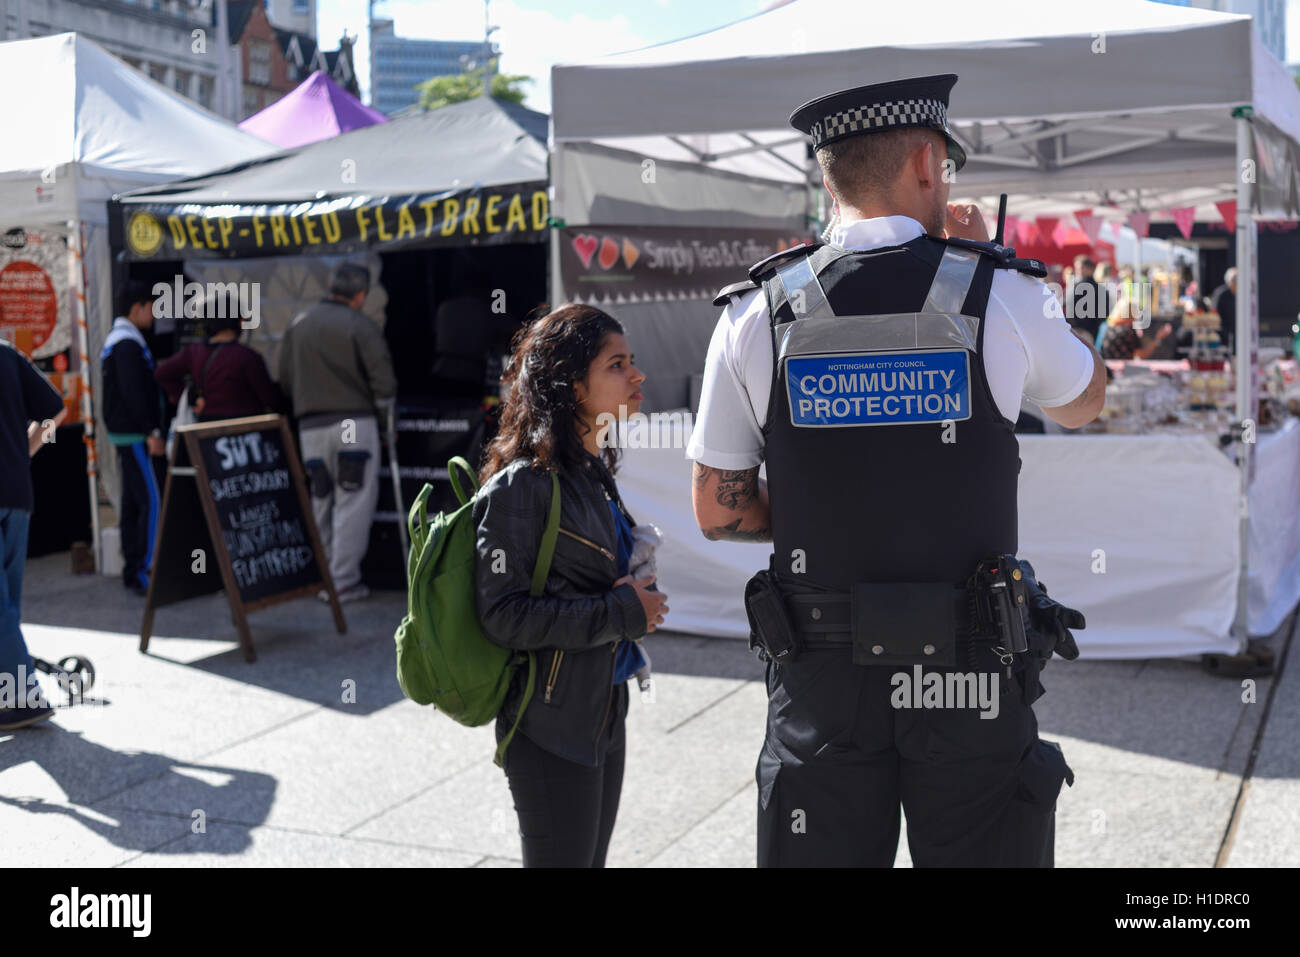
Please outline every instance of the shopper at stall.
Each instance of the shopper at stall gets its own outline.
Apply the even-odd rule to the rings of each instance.
[[[197,420],[203,422],[263,414],[281,410],[284,398],[271,378],[261,355],[238,341],[240,336],[240,317],[232,316],[207,320],[211,333],[205,342],[191,344],[158,365],[154,376],[173,406],[177,404],[185,388],[189,386],[189,401]]]
[[[1173,329],[1171,324],[1163,322],[1153,334],[1148,334],[1150,330],[1138,331],[1133,323],[1143,314],[1138,300],[1122,294],[1118,303],[1108,318],[1101,334],[1098,350],[1105,360],[1149,359]]]
[[[1088,256],[1078,256],[1075,261],[1075,279],[1067,294],[1067,319],[1072,326],[1085,332],[1091,342],[1095,339],[1102,323],[1110,312],[1108,291],[1093,277],[1097,264]]]
[[[1237,270],[1234,266],[1226,271],[1223,284],[1216,288],[1212,294],[1210,308],[1220,316],[1221,322],[1219,333],[1221,343],[1231,351],[1234,342],[1236,325],[1236,306]]]
[[[42,449],[66,414],[61,395],[24,355],[0,338],[0,732],[11,731],[49,719],[55,713],[41,695],[32,660],[21,632],[21,599],[30,517],[35,502],[28,459]]]
[[[379,427],[377,405],[391,415],[397,386],[390,355],[380,326],[360,312],[370,286],[369,270],[355,263],[343,263],[333,268],[328,281],[328,297],[298,314],[284,334],[279,357],[279,385],[290,398],[298,422],[304,465],[310,484],[314,516],[329,559],[331,575],[340,601],[352,601],[367,597],[370,590],[362,583],[360,567],[367,550],[378,493]]]
[[[117,449],[121,478],[121,501],[118,515],[123,559],[123,581],[126,588],[142,596],[147,593],[160,507],[164,445],[162,426],[163,398],[154,378],[154,360],[143,334],[154,322],[154,294],[151,283],[131,279],[122,288],[117,316],[101,351],[104,424],[108,439]]]
[[[534,322],[520,333],[504,378],[504,409],[499,433],[489,446],[473,511],[477,527],[477,604],[484,633],[495,644],[537,654],[536,689],[502,761],[519,818],[524,866],[603,867],[621,793],[629,678],[641,667],[638,640],[661,624],[669,609],[650,576],[633,580],[628,573],[634,546],[633,521],[622,504],[613,476],[618,454],[601,427],[603,415],[621,419],[639,412],[644,375],[635,366],[620,323],[594,307],[571,303]],[[532,598],[529,586],[552,496],[552,471],[559,480],[561,528],[543,595]],[[521,667],[497,721],[497,741],[502,743],[518,712],[527,670]]]

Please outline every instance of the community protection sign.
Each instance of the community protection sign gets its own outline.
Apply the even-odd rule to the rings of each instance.
[[[792,424],[797,427],[831,427],[893,425],[967,420],[971,416],[969,361],[966,350],[956,350],[793,356],[787,357],[785,372]]]
[[[547,240],[548,203],[545,182],[393,196],[349,196],[290,203],[196,203],[113,201],[109,204],[110,243],[134,261],[272,256],[314,253],[352,252],[360,248],[418,246],[455,246],[539,242]]]

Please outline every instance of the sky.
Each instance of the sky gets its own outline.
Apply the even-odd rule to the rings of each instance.
[[[526,106],[549,113],[550,100],[549,77],[551,64],[629,50],[702,32],[747,17],[772,4],[770,0],[562,0],[491,0],[491,22],[501,28],[492,37],[502,50],[501,69],[504,73],[529,75],[537,81],[526,86]],[[398,37],[477,41],[483,39],[484,7],[482,0],[384,0],[376,5],[375,17],[394,20]],[[367,0],[318,0],[318,39],[330,50],[344,31],[360,38],[354,53],[364,100],[368,100],[369,61],[366,37]]]
[[[549,113],[550,103],[549,75],[552,64],[620,52],[700,33],[754,14],[772,4],[770,0],[536,0],[491,0],[491,22],[500,27],[493,37],[502,50],[501,71],[536,78],[527,89],[526,106]],[[480,41],[483,35],[484,7],[482,0],[384,0],[376,5],[376,17],[393,19],[398,37]],[[360,39],[354,52],[364,100],[368,100],[367,0],[318,0],[318,38],[331,50],[344,30]],[[1300,0],[1287,0],[1287,61],[1300,64]]]

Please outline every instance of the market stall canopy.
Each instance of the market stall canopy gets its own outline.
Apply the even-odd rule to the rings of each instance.
[[[296,252],[346,252],[357,248],[546,241],[547,116],[507,102],[482,97],[423,113],[405,116],[205,175],[120,195],[111,206],[113,243],[131,258],[209,258],[289,254]]]
[[[970,157],[953,188],[953,196],[1077,194],[1069,202],[1081,206],[1105,205],[1098,194],[1132,206],[1131,190],[1152,191],[1140,201],[1145,208],[1210,204],[1235,195],[1235,107],[1253,107],[1261,214],[1288,216],[1300,209],[1300,94],[1287,70],[1252,35],[1251,18],[1135,0],[1042,3],[1037,0],[998,0],[974,5],[962,0],[920,0],[904,5],[844,4],[834,0],[786,0],[764,12],[698,36],[552,69],[554,137],[556,145],[585,141],[790,182],[804,182],[808,169],[806,138],[790,130],[787,119],[794,107],[825,92],[908,76],[957,73],[948,116]],[[561,216],[581,216],[566,199]]]
[[[385,122],[389,119],[378,111],[366,106],[332,80],[327,74],[319,70],[312,73],[303,83],[274,103],[240,123],[239,128],[285,148],[291,148],[333,137],[346,132]]]
[[[136,71],[87,38],[72,32],[45,37],[0,43],[0,72],[10,86],[0,105],[0,228],[73,220],[79,217],[78,202],[98,204],[98,215],[89,218],[103,220],[103,202],[116,191],[190,175],[267,155],[275,148]]]

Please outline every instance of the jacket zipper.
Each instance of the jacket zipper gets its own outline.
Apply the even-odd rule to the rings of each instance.
[[[616,655],[618,642],[613,642],[611,646],[610,676],[608,682],[609,692],[605,710],[595,740],[593,750],[593,760],[598,760],[599,750],[599,744],[607,721],[613,694],[613,681],[616,662]]]
[[[601,552],[607,558],[612,560],[616,558],[610,551],[599,545],[562,527],[559,531]]]
[[[565,653],[563,650],[557,650],[548,677],[547,684],[545,690],[544,703],[550,704],[553,691],[558,675],[559,667]]]

